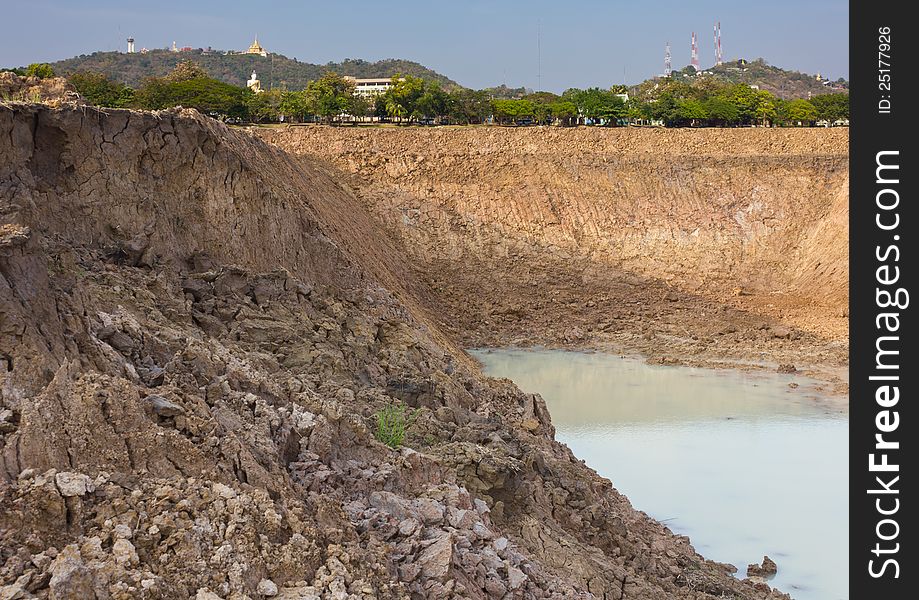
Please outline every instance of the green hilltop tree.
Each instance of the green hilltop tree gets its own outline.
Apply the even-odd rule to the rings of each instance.
[[[25,74],[28,77],[35,77],[41,79],[53,78],[55,74],[53,68],[47,63],[32,63],[27,68]]]
[[[561,100],[561,96],[551,92],[541,91],[528,94],[521,99],[530,101],[536,104],[551,104]]]
[[[208,78],[209,74],[205,69],[193,61],[189,60],[185,60],[178,63],[174,69],[164,79],[168,82],[176,82],[194,79]]]

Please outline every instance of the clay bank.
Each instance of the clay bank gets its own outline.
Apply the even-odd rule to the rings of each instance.
[[[826,373],[844,365],[845,331],[833,310],[845,293],[844,244],[845,145],[838,133],[783,133],[787,139],[744,142],[769,151],[724,158],[738,170],[722,174],[699,154],[685,167],[655,168],[661,177],[640,182],[641,160],[621,159],[622,184],[586,151],[550,164],[537,139],[531,156],[487,150],[531,147],[498,131],[483,131],[481,142],[435,138],[414,150],[397,146],[419,142],[326,128],[264,132],[273,144],[187,111],[144,112],[0,104],[0,538],[0,591],[4,596],[50,598],[785,598],[762,582],[737,580],[728,566],[707,560],[681,535],[632,507],[627,498],[559,443],[545,403],[508,382],[488,379],[461,348],[477,342],[623,345],[664,361],[791,363]],[[402,448],[390,448],[374,438],[374,416],[393,403],[419,409]],[[469,162],[428,168],[437,143],[451,152],[466,142]],[[599,171],[610,194],[580,196]]]
[[[827,380],[829,389],[846,394],[848,275],[848,134],[846,129],[510,129],[500,128],[374,129],[291,127],[255,130],[259,135],[311,163],[348,175],[341,184],[355,194],[411,256],[418,277],[428,284],[433,315],[442,315],[440,326],[470,347],[539,345],[637,352],[658,362],[718,366],[793,366]]]

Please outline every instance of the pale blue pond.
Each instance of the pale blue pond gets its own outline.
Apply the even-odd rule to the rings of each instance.
[[[667,524],[674,532],[690,536],[695,549],[708,558],[736,565],[742,578],[747,564],[760,561],[765,553],[778,562],[779,572],[769,583],[800,600],[847,600],[848,590],[848,411],[840,401],[821,399],[811,388],[811,382],[800,376],[658,366],[612,355],[543,350],[471,350],[490,376],[511,378],[523,391],[540,393],[546,401],[560,440],[628,497],[636,508]]]

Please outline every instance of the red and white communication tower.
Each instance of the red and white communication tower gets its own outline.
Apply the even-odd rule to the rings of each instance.
[[[667,42],[665,47],[664,70],[664,75],[668,77],[672,74],[672,65],[671,50],[669,42]]]
[[[697,38],[695,32],[692,32],[691,43],[691,65],[697,72],[701,70],[699,63],[698,49]]]
[[[715,60],[715,66],[723,64],[723,58],[721,42],[721,37],[720,22],[716,22],[714,29]]]

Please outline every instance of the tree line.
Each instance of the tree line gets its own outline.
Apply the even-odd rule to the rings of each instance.
[[[482,124],[519,125],[540,124],[565,126],[580,125],[619,126],[631,124],[655,124],[670,127],[796,126],[845,121],[849,118],[848,94],[840,93],[786,100],[742,83],[731,84],[710,80],[688,81],[665,78],[653,79],[631,89],[621,86],[582,89],[572,88],[561,94],[537,91],[518,98],[496,98],[486,90],[459,89],[446,91],[438,83],[409,75],[392,77],[392,86],[384,93],[371,98],[355,94],[352,80],[330,71],[298,91],[268,90],[258,93],[211,78],[199,65],[189,61],[181,63],[167,77],[147,77],[137,89],[112,81],[100,73],[85,72],[72,75],[69,81],[88,103],[98,106],[155,110],[182,105],[225,120],[259,123],[283,122],[315,122],[332,123],[364,121],[374,119],[407,124]],[[51,76],[49,65],[31,65],[29,75]]]

